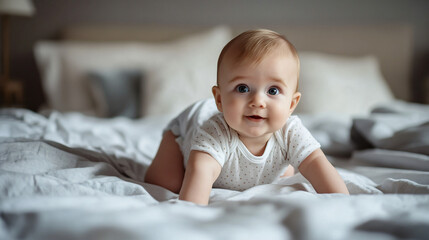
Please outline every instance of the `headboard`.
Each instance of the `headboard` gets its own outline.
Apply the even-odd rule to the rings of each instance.
[[[413,35],[412,28],[407,25],[361,25],[352,26],[348,25],[328,26],[304,26],[231,26],[233,30],[237,34],[245,30],[253,28],[269,28],[285,35],[296,47],[300,51],[315,51],[333,54],[338,54],[348,56],[355,56],[372,55],[377,57],[380,63],[382,73],[396,97],[403,100],[410,100],[411,92],[411,65],[413,46]],[[65,29],[61,35],[63,40],[97,41],[147,41],[152,42],[165,41],[199,31],[206,28],[201,27],[167,26],[76,26]]]

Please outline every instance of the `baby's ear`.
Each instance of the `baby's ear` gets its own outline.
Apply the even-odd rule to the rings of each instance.
[[[220,90],[218,86],[213,86],[212,88],[212,92],[216,103],[217,109],[221,112],[222,112],[222,108],[221,97]]]
[[[290,114],[294,113],[293,112],[296,108],[299,102],[301,97],[301,93],[299,92],[295,92],[292,97],[292,99],[290,107]]]

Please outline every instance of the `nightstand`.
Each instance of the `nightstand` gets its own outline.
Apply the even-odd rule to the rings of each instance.
[[[424,95],[423,97],[425,102],[423,103],[428,104],[429,104],[429,75],[425,78],[424,87],[424,91],[426,91],[422,94]]]
[[[1,107],[23,107],[24,103],[24,91],[22,82],[17,80],[8,80],[8,81],[4,83],[2,90],[2,102]]]

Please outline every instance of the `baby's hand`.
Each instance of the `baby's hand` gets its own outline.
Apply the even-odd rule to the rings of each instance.
[[[318,193],[339,193],[350,194],[344,182],[341,177],[336,170],[328,160],[320,148],[319,148],[307,157],[300,165],[298,169],[302,174],[312,185]]]
[[[186,168],[185,175],[182,187],[180,192],[179,199],[193,202],[199,204],[204,205],[208,204],[210,194],[213,184],[220,174],[221,170],[221,165],[210,155],[206,153],[198,151],[191,151],[188,163]]]

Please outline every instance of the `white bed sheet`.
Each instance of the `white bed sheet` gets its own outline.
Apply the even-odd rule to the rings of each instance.
[[[275,183],[254,187],[243,192],[220,189],[213,189],[209,206],[204,207],[178,200],[177,195],[157,186],[143,183],[144,172],[155,154],[161,138],[161,133],[171,116],[163,116],[133,120],[123,118],[99,119],[75,113],[63,114],[53,112],[45,116],[21,109],[2,109],[0,116],[0,239],[399,239],[403,238],[426,239],[429,235],[429,172],[409,169],[381,167],[354,159],[329,156],[345,181],[352,196],[337,194],[316,194],[311,186],[300,174],[279,180]],[[320,117],[303,117],[303,120],[329,151],[340,155],[352,149],[347,141],[351,120],[346,118]]]

